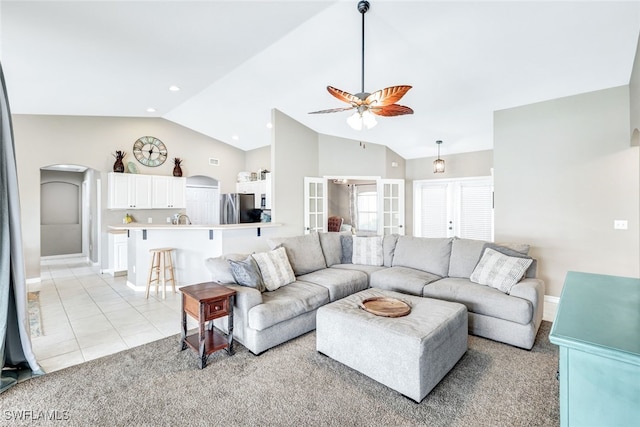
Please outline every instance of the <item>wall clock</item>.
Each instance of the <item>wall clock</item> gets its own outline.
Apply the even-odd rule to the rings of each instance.
[[[133,152],[136,159],[143,165],[151,167],[156,167],[161,165],[166,161],[168,152],[163,142],[152,136],[144,136],[135,141],[133,148]]]

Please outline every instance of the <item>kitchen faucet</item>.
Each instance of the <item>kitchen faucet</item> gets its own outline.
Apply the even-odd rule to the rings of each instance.
[[[189,217],[185,214],[181,214],[183,213],[174,215],[174,224],[177,225],[181,224],[182,217],[183,218],[185,218],[185,220],[184,224],[191,225],[192,223]]]

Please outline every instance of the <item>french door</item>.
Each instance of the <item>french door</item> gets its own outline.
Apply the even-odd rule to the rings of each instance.
[[[426,180],[414,182],[414,235],[424,237],[456,237],[482,240],[493,241],[493,184],[491,176],[479,178],[467,178],[448,180]]]
[[[402,179],[380,179],[378,182],[378,211],[380,214],[378,220],[378,235],[396,234],[403,235],[405,234],[404,220],[405,216],[404,208],[405,204],[405,181]]]
[[[304,233],[309,234],[312,232],[322,232],[326,231],[327,213],[326,178],[304,177]]]
[[[405,235],[405,213],[404,209],[405,203],[405,190],[404,179],[376,179],[377,205],[377,225],[374,229],[379,235],[394,234]],[[327,178],[304,177],[304,234],[326,231],[328,213],[327,184]]]

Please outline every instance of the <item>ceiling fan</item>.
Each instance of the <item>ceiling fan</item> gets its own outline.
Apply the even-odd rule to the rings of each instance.
[[[339,112],[352,110],[356,110],[353,115],[349,117],[347,121],[350,126],[358,131],[363,128],[370,129],[378,123],[373,115],[384,116],[396,116],[408,114],[413,114],[413,110],[408,107],[396,104],[413,86],[403,85],[389,87],[370,93],[365,92],[364,87],[364,53],[365,37],[364,33],[365,23],[365,13],[369,10],[370,6],[369,2],[365,0],[358,1],[358,10],[362,16],[362,55],[361,92],[355,95],[331,86],[326,86],[329,93],[338,99],[349,104],[349,107],[337,108],[311,112],[308,114],[317,114]]]

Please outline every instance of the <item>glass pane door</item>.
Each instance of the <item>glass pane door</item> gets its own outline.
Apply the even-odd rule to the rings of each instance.
[[[326,231],[327,214],[326,179],[322,178],[308,177],[304,177],[304,183],[305,187],[304,194],[304,217],[305,235],[314,232],[322,232]]]
[[[378,181],[379,207],[379,212],[381,212],[381,221],[379,221],[379,234],[383,235],[394,234],[405,235],[404,219],[404,192],[405,194],[404,185],[405,181],[401,179],[382,179]]]

